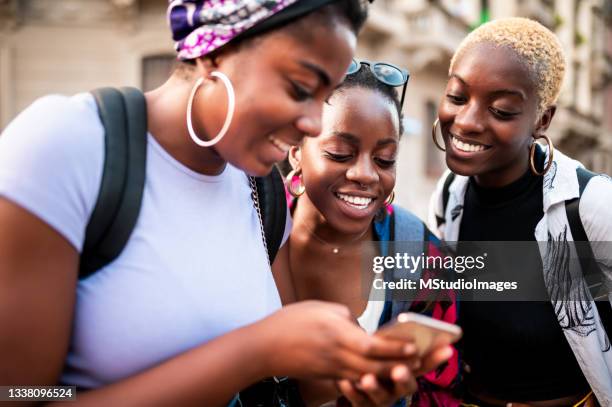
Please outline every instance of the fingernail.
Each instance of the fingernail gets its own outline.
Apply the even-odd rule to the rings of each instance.
[[[449,359],[453,354],[453,348],[449,346],[447,346],[443,352],[443,355],[444,359]]]
[[[400,366],[397,366],[392,369],[391,376],[394,381],[407,381],[407,380],[409,376],[409,371],[407,367],[403,365],[398,365]]]
[[[416,346],[414,344],[410,343],[405,345],[404,346],[403,351],[405,355],[410,355],[414,354],[416,350]]]
[[[376,379],[374,375],[372,374],[367,374],[362,377],[361,382],[360,384],[366,389],[375,387],[376,383]]]

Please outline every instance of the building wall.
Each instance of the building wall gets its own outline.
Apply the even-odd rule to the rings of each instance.
[[[173,55],[172,44],[165,19],[166,0],[5,0],[0,3],[0,129],[36,98],[49,93],[73,94],[102,86],[143,86],[143,59],[150,56]],[[462,39],[480,19],[482,2],[478,0],[383,0],[375,2],[370,18],[360,40],[358,56],[374,60],[388,61],[409,69],[411,73],[404,109],[407,131],[401,142],[398,163],[397,202],[413,210],[422,217],[426,215],[428,201],[438,175],[445,167],[442,154],[433,148],[431,138],[432,106],[436,106],[445,88],[450,57]],[[568,67],[557,115],[549,132],[556,145],[598,171],[612,173],[612,96],[610,60],[612,34],[605,21],[606,0],[489,0],[488,5],[490,18],[518,15],[536,18],[557,31],[567,53]],[[156,61],[154,69],[157,76],[163,77],[163,61]],[[582,41],[577,43],[577,31]]]
[[[46,2],[40,0],[32,2],[30,7],[23,7],[14,27],[5,30],[0,37],[0,76],[2,85],[0,89],[0,128],[5,127],[13,117],[40,96],[51,93],[73,94],[104,86],[142,86],[142,61],[146,56],[173,53],[172,45],[165,19],[165,10],[167,2],[163,0],[143,3],[148,4],[132,16],[123,15],[107,0],[89,0],[85,2],[64,1]],[[63,15],[59,10],[65,7]]]

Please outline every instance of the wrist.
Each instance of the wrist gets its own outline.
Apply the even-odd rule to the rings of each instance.
[[[262,320],[243,328],[248,342],[244,350],[245,354],[245,358],[248,362],[249,374],[253,376],[254,382],[270,376],[278,375],[278,368],[272,364],[275,359],[273,352],[273,342],[269,336]]]

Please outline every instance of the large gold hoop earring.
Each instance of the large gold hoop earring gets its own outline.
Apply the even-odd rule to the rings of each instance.
[[[301,170],[297,169],[293,169],[286,177],[286,184],[288,192],[294,197],[297,198],[302,195],[305,191],[305,187],[303,183],[302,178],[300,175]],[[299,183],[296,191],[294,188],[294,179],[297,175]]]
[[[542,136],[534,137],[534,141],[530,148],[530,168],[532,172],[536,175],[540,176],[544,176],[549,170],[552,165],[554,156],[554,147],[552,142],[550,138],[545,135],[540,135]],[[537,143],[537,139],[541,139],[541,138],[545,139],[549,147],[549,155],[547,164],[541,173],[536,170],[534,160],[535,156],[535,152]]]
[[[392,204],[394,200],[395,196],[395,192],[393,190],[391,193],[384,202],[387,206]]]
[[[432,131],[432,135],[433,141],[436,147],[443,152],[447,150],[441,146],[438,142],[436,137],[437,133],[437,129],[439,124],[439,118],[436,118],[436,119],[433,124]]]

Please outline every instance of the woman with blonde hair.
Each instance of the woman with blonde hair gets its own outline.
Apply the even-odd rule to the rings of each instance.
[[[484,24],[466,37],[452,58],[446,91],[439,105],[438,117],[433,130],[434,141],[445,153],[449,172],[442,177],[431,200],[430,227],[446,241],[518,241],[549,242],[548,249],[539,251],[534,244],[537,265],[525,263],[513,269],[514,277],[528,279],[543,301],[527,302],[460,302],[458,320],[464,331],[461,353],[466,402],[476,405],[583,406],[612,405],[612,351],[606,326],[612,321],[609,290],[612,266],[601,242],[612,241],[612,182],[608,176],[598,176],[585,170],[582,164],[555,150],[551,141],[545,134],[554,116],[565,70],[564,52],[556,36],[541,24],[525,18],[506,18]],[[570,249],[569,241],[588,240],[597,262],[600,291],[589,292],[580,274],[568,279],[569,251],[552,251],[555,244]],[[438,121],[443,141],[436,140]],[[543,140],[548,145],[543,149],[535,140]]]

